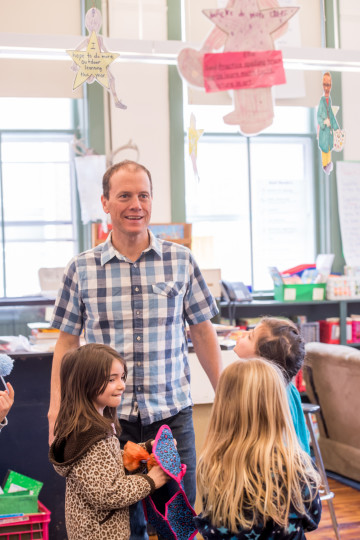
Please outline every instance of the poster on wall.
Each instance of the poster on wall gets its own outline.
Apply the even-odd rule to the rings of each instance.
[[[343,252],[347,267],[360,267],[360,168],[360,162],[349,162],[343,161],[336,163],[336,173],[337,183],[338,203],[340,224]]]

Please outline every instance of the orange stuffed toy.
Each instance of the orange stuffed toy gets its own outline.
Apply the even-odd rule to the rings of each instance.
[[[153,454],[149,454],[146,449],[139,445],[129,440],[124,446],[123,461],[124,467],[130,472],[137,470],[141,465],[146,463],[149,472],[153,466],[158,464]]]

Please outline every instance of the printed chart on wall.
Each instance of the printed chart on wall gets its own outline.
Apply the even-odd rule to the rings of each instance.
[[[336,166],[337,180],[338,203],[343,252],[346,264],[353,267],[360,267],[360,234],[359,236],[360,227],[360,162],[337,162]]]

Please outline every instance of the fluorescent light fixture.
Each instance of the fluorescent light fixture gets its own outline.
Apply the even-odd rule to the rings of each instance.
[[[74,50],[86,38],[82,36],[58,35],[45,35],[0,33],[0,59],[23,59],[71,61],[65,50]],[[340,49],[298,47],[300,48],[282,48],[285,69],[302,70],[322,70],[360,72],[360,52],[356,51]],[[115,62],[159,63],[169,65],[176,65],[178,54],[182,48],[191,47],[198,50],[202,45],[173,40],[163,41],[139,40],[126,40],[111,38],[105,38],[106,47],[109,51],[121,54]]]

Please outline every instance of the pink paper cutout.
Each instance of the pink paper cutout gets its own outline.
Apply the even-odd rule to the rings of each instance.
[[[181,75],[192,85],[199,87],[214,87],[214,82],[209,79],[206,83],[203,70],[204,54],[223,46],[224,53],[243,51],[249,52],[274,51],[273,35],[279,36],[289,19],[298,11],[299,7],[280,7],[277,0],[258,0],[229,0],[226,8],[205,10],[202,12],[218,27],[208,37],[200,51],[189,48],[182,49],[178,57],[178,68]],[[238,125],[244,134],[256,134],[271,125],[274,117],[271,87],[248,87],[235,89],[233,98],[234,110],[224,117],[224,123]],[[266,8],[259,8],[260,4]]]
[[[258,52],[244,52],[208,53],[203,56],[203,68],[205,88],[206,92],[213,92],[233,89],[250,88],[270,87],[276,84],[283,84],[286,82],[285,73],[283,66],[281,51],[260,51]]]

